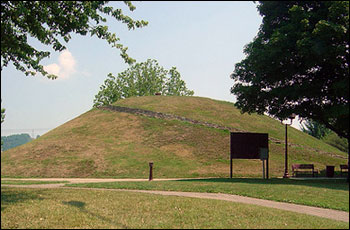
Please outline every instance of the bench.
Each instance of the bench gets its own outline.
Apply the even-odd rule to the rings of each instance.
[[[318,175],[318,170],[315,169],[313,164],[293,164],[292,167],[292,172],[293,176],[295,176],[296,177],[298,172],[301,173],[309,172],[313,174],[312,175],[313,177]]]
[[[343,173],[348,173],[348,168],[349,170],[348,165],[340,165],[341,176],[343,176]]]

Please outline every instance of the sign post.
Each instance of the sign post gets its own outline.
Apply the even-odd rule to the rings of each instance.
[[[266,179],[268,179],[268,149],[266,148],[260,148],[259,150],[260,156],[261,161],[262,159],[263,167],[263,179],[265,179],[265,160],[266,162]]]
[[[263,174],[263,179],[265,179],[265,160],[262,160]]]
[[[234,177],[233,176],[233,171],[232,162],[233,164],[232,159],[232,153],[231,151],[230,158],[230,178]]]

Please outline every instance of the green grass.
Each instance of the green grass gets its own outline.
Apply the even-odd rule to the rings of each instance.
[[[1,187],[1,229],[15,228],[24,229],[44,229],[101,228],[120,228],[124,229],[129,228],[137,229],[141,228],[150,229],[192,229],[197,228],[206,229],[230,229],[234,228],[243,229],[261,228],[266,229],[274,228],[281,229],[349,229],[349,223],[342,222],[308,215],[262,207],[225,201],[180,197],[174,197],[128,192],[58,189],[33,189],[5,188]]]
[[[273,137],[284,141],[284,126],[278,121],[263,115],[251,114],[252,115],[243,114],[230,102],[216,100],[208,98],[198,97],[159,96],[146,96],[142,97],[133,97],[120,100],[113,104],[127,107],[138,108],[159,112],[168,113],[193,119],[231,127],[244,131],[251,132],[269,132],[269,137]],[[337,153],[346,156],[341,151],[321,141],[294,128],[290,127],[288,131],[289,133],[288,137],[290,142],[297,144],[300,144],[325,151],[337,152]]]
[[[139,115],[95,109],[91,110],[60,126],[27,144],[5,151],[1,155],[1,177],[35,177],[40,178],[45,177],[116,178],[148,178],[148,162],[154,162],[154,175],[158,178],[228,177],[230,169],[229,163],[230,143],[230,132],[181,121],[156,119]],[[187,117],[193,119],[232,127],[243,131],[268,133],[269,137],[281,140],[280,144],[270,141],[269,145],[270,165],[270,177],[282,176],[284,172],[284,126],[279,122],[266,116],[242,114],[236,109],[232,103],[197,97],[150,96],[130,98],[118,101],[116,104],[129,107],[142,108]],[[339,165],[347,163],[347,154],[291,127],[288,131],[289,143],[294,144],[288,148],[288,154],[289,169],[293,163],[312,163],[320,172],[324,172],[326,165],[335,165],[336,174],[339,170]],[[261,160],[242,160],[238,159],[233,161],[234,177],[261,177]]]
[[[30,180],[26,181],[22,180],[1,180],[1,184],[7,185],[5,184],[14,185],[24,185],[41,184],[55,184],[70,183],[67,181],[36,181]]]
[[[121,189],[157,190],[172,191],[197,192],[218,193],[222,193],[239,195],[277,201],[326,208],[347,211],[349,211],[349,184],[345,180],[303,180],[283,179],[273,178],[268,180],[248,178],[234,179],[217,178],[215,179],[197,179],[174,181],[129,182],[92,183],[84,184],[70,184],[65,186],[98,188]]]

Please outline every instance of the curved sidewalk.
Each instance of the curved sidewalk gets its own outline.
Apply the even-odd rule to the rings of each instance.
[[[254,198],[235,195],[216,193],[206,193],[184,192],[160,191],[135,190],[122,190],[125,191],[132,191],[136,192],[149,193],[163,195],[180,196],[196,198],[202,198],[211,199],[222,200],[241,203],[250,204],[273,208],[305,214],[317,216],[331,219],[340,221],[349,222],[349,212],[321,208],[302,205],[293,204],[273,201]]]
[[[206,193],[188,192],[166,191],[140,190],[118,189],[89,188],[67,187],[62,187],[66,184],[62,183],[58,184],[48,184],[26,185],[0,185],[3,186],[10,187],[33,188],[57,188],[72,189],[95,190],[123,191],[133,192],[148,193],[160,195],[175,196],[210,199],[222,200],[241,203],[257,205],[289,211],[321,217],[335,220],[340,221],[349,222],[349,212],[321,208],[302,205],[286,203],[241,196],[237,195],[224,194],[220,193]],[[130,179],[85,179],[73,178],[75,179],[67,178],[62,178],[58,179],[52,178],[51,181],[68,181],[71,183],[79,183],[117,181],[126,181]],[[135,179],[132,181],[143,181],[146,179]],[[169,180],[168,178],[163,180]],[[176,180],[175,178],[170,180]],[[34,180],[39,180],[37,179],[31,179]]]

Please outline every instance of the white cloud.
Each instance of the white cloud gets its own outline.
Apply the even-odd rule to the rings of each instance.
[[[61,67],[60,69],[60,66],[54,63],[55,64],[49,64],[51,65],[44,66],[44,70],[48,72],[50,74],[58,75],[60,71]]]
[[[49,74],[53,74],[59,77],[57,78],[60,79],[66,79],[76,72],[75,65],[76,67],[76,63],[75,59],[69,50],[64,50],[64,51],[60,53],[58,60],[59,63],[57,65],[56,63],[44,66],[44,70],[48,72]]]

